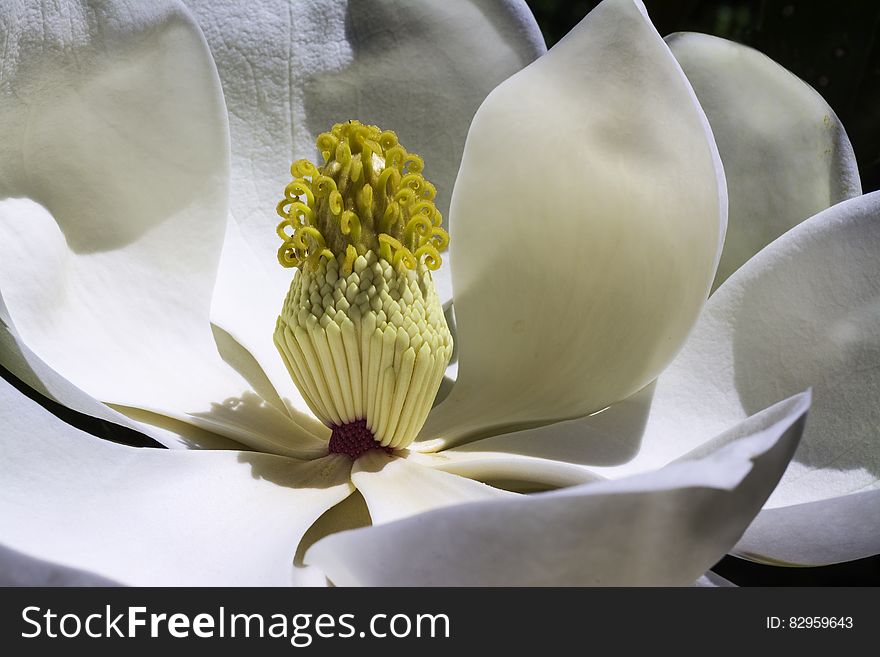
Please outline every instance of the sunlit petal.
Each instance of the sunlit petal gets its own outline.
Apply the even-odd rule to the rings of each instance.
[[[451,208],[452,262],[459,355],[458,379],[449,397],[433,411],[422,436],[449,440],[583,415],[626,397],[651,381],[678,351],[706,299],[724,234],[726,203],[723,176],[708,124],[682,71],[636,1],[607,0],[543,57],[496,88],[477,113],[469,134]]]
[[[139,449],[117,446],[72,429],[0,380],[0,451],[0,516],[4,517],[2,540],[6,547],[37,559],[83,570],[129,585],[291,585],[299,576],[312,583],[313,573],[293,570],[293,560],[298,542],[315,519],[351,493],[348,458],[332,456],[310,462],[251,452]]]

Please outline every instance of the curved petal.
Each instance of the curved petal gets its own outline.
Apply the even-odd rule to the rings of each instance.
[[[843,127],[832,109],[814,89],[763,54],[748,47],[713,36],[691,33],[679,33],[667,36],[666,41],[690,81],[709,120],[723,162],[729,193],[729,219],[727,235],[713,288],[717,287],[759,250],[798,223],[838,202],[862,194],[858,170],[852,147]]]
[[[880,289],[880,221],[880,192],[839,203],[792,229],[752,259],[713,295],[688,347],[659,381],[654,403],[691,426],[713,424],[719,419],[746,415],[780,397],[807,386],[813,386],[814,400],[809,425],[800,449],[769,503],[773,507],[801,504],[875,487],[880,483],[880,444],[876,427],[880,424]]]
[[[192,431],[181,431],[179,427],[160,427],[153,423],[144,423],[122,414],[86,394],[49,367],[27,347],[16,333],[0,294],[0,365],[33,391],[46,398],[84,415],[135,430],[170,448],[241,448],[228,439],[191,426]]]
[[[756,561],[779,565],[818,566],[844,562],[880,554],[880,489],[806,503],[762,510],[733,550],[732,554]]]
[[[426,467],[409,459],[394,457],[379,450],[373,450],[357,459],[352,470],[352,482],[365,499],[373,524],[381,524],[412,516],[429,510],[483,500],[514,496],[514,494],[462,477]]]
[[[774,487],[796,447],[810,400],[807,392],[757,415],[750,421],[750,434],[701,459],[673,464],[658,471],[621,480],[572,487],[553,492],[442,508],[384,525],[344,532],[322,539],[306,553],[305,561],[320,567],[336,585],[690,585],[731,548]]]
[[[76,3],[32,8],[4,4],[0,13],[6,45],[0,103],[0,198],[0,288],[16,331],[34,353],[61,376],[92,397],[122,407],[136,407],[194,423],[250,444],[247,433],[215,414],[215,406],[248,393],[249,385],[219,359],[209,323],[209,308],[227,214],[228,130],[219,80],[203,36],[186,11],[174,4]],[[309,434],[280,411],[272,423],[285,425],[288,435]],[[263,414],[253,418],[257,433],[272,430]]]
[[[652,387],[631,400],[585,420],[475,442],[461,449],[480,451],[505,451],[599,466],[597,473],[612,477],[657,467],[704,444],[707,437],[720,433],[757,409],[808,385],[814,388],[814,404],[802,444],[767,506],[775,511],[750,538],[747,549],[752,558],[793,562],[801,554],[809,565],[827,558],[835,561],[870,556],[880,538],[877,524],[858,520],[873,513],[865,504],[864,492],[880,488],[880,405],[880,248],[880,191],[838,204],[791,229],[738,270],[711,298],[685,349]],[[790,523],[793,537],[810,535],[811,541],[787,539],[780,528]],[[616,429],[619,458],[603,461],[613,443]],[[603,421],[608,431],[596,431]]]
[[[434,453],[422,453],[412,452],[407,459],[441,471],[508,489],[524,492],[569,486],[600,481],[605,479],[587,467],[567,462],[504,452],[451,449]]]
[[[288,180],[291,159],[317,156],[313,140],[337,122],[356,119],[396,131],[405,147],[425,157],[427,177],[438,187],[438,208],[445,215],[467,130],[475,110],[493,87],[546,50],[539,29],[523,0],[503,0],[499,2],[428,0],[415,3],[392,0],[360,0],[351,3],[334,0],[265,0],[219,4],[208,0],[187,0],[205,33],[218,67],[229,112],[233,154],[231,211],[257,255],[272,276],[289,279],[289,274],[277,266],[276,205]]]
[[[293,570],[293,560],[298,542],[315,519],[351,493],[349,460],[345,457],[329,457],[311,462],[300,462],[283,457],[245,452],[136,449],[111,444],[74,430],[0,380],[0,453],[0,515],[4,520],[0,535],[0,542],[17,552],[133,585],[290,585],[298,576],[312,582],[311,573]]]
[[[605,0],[546,55],[498,87],[482,105],[471,126],[452,202],[450,231],[455,241],[452,264],[459,349],[458,379],[448,398],[433,411],[422,436],[452,439],[591,413],[623,398],[649,383],[678,351],[706,299],[724,235],[726,204],[723,175],[708,125],[684,75],[637,1]]]

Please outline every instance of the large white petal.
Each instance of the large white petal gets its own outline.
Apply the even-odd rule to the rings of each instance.
[[[359,458],[352,469],[352,482],[364,497],[372,520],[374,524],[384,523],[418,514],[429,510],[471,502],[516,495],[467,478],[430,468],[409,459],[394,457],[379,450],[372,450]]]
[[[444,216],[470,121],[479,104],[493,87],[546,50],[539,30],[524,1],[440,0],[358,0],[350,2],[335,0],[264,0],[218,4],[210,0],[187,0],[207,37],[219,71],[229,112],[233,155],[231,211],[269,274],[289,280],[289,274],[277,266],[276,205],[288,180],[292,159],[317,156],[313,139],[337,122],[356,118],[397,132],[403,145],[426,158],[426,175],[439,188],[437,203]]]
[[[17,552],[89,572],[129,585],[285,585],[304,580],[310,583],[318,579],[315,573],[292,568],[298,542],[317,517],[350,494],[350,461],[345,456],[332,456],[306,463],[282,457],[248,452],[135,449],[112,444],[72,429],[0,380],[0,510],[0,543]]]
[[[762,510],[731,553],[753,560],[779,565],[817,566],[853,560],[880,553],[880,489],[862,492],[805,503]]]
[[[880,192],[839,203],[792,229],[752,259],[713,295],[691,341],[676,362],[659,380],[653,407],[665,408],[669,417],[677,413],[681,423],[708,425],[747,414],[802,387],[813,386],[814,403],[803,443],[770,503],[771,507],[800,504],[877,487],[880,479],[880,405],[880,265]]]
[[[335,534],[318,542],[306,553],[305,562],[319,566],[336,585],[690,585],[731,548],[774,487],[796,447],[810,400],[805,392],[749,419],[740,433],[747,435],[700,459],[673,464],[655,472],[624,479],[572,487],[551,492],[446,507],[387,524]]]
[[[261,448],[267,441],[261,437],[253,441],[218,408],[249,393],[250,385],[220,360],[208,320],[211,297],[226,222],[229,166],[228,129],[219,80],[202,34],[184,9],[171,2],[90,4],[74,2],[61,5],[22,3],[4,4],[0,13],[6,46],[0,95],[0,289],[18,335],[42,361],[89,396],[122,407],[136,407],[194,423]],[[257,434],[271,434],[280,424],[291,437],[310,432],[283,413],[250,412],[251,405],[239,405],[235,417],[247,415]]]
[[[459,354],[458,379],[448,398],[432,412],[423,436],[450,438],[584,415],[630,395],[656,377],[681,347],[707,296],[724,235],[727,202],[720,162],[705,118],[682,71],[636,0],[605,0],[546,55],[496,88],[479,109],[470,130],[452,202],[450,231],[455,244],[452,261]]]
[[[713,287],[717,286],[759,250],[798,223],[838,202],[862,194],[857,165],[850,142],[834,111],[814,89],[763,54],[746,46],[705,34],[678,33],[668,36],[666,41],[690,81],[709,120],[723,162],[729,195],[729,223],[724,247]]]
[[[750,260],[713,295],[684,350],[652,387],[592,418],[486,439],[459,448],[466,451],[502,451],[596,466],[597,473],[611,477],[652,469],[692,450],[756,410],[809,385],[814,389],[814,403],[803,442],[770,502],[773,523],[759,515],[759,526],[742,549],[753,558],[810,564],[854,559],[875,553],[880,536],[878,525],[866,520],[876,515],[877,498],[863,493],[880,487],[880,309],[880,193],[873,193],[835,205],[792,229]]]
[[[93,425],[92,419],[104,420],[128,429],[132,429],[170,448],[231,449],[241,449],[242,445],[230,439],[187,423],[172,420],[163,416],[129,410],[124,415],[90,396],[62,377],[32,352],[16,332],[0,294],[0,364],[34,393],[84,416],[83,421]],[[138,414],[143,414],[143,422],[137,419]]]
[[[451,449],[442,451],[425,453],[411,452],[408,458],[412,461],[445,472],[494,485],[525,492],[601,481],[604,477],[598,475],[589,467],[565,461],[535,457],[507,452],[484,451],[463,449]]]

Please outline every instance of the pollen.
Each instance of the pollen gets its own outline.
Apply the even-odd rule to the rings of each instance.
[[[430,410],[452,352],[452,340],[430,272],[441,265],[440,252],[448,243],[448,236],[440,226],[441,218],[433,204],[435,189],[422,175],[423,161],[400,146],[394,133],[349,121],[318,137],[317,145],[326,163],[319,169],[303,159],[292,164],[293,179],[277,209],[283,220],[277,230],[283,242],[278,254],[282,266],[297,268],[276,324],[274,341],[290,374],[313,413],[333,430],[328,451],[356,457],[371,447],[404,449],[415,439]]]

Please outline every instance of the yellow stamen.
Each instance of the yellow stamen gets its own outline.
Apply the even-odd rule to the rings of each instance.
[[[283,241],[278,260],[286,266],[304,267],[314,260],[308,257],[293,259],[282,257],[282,252],[292,247],[302,249],[308,234],[313,242],[318,242],[316,231],[320,234],[323,246],[335,256],[345,257],[349,244],[359,253],[390,253],[382,247],[379,236],[384,234],[402,244],[408,251],[397,257],[398,247],[390,249],[391,258],[399,265],[413,270],[418,260],[412,255],[423,246],[431,245],[440,253],[448,242],[448,237],[429,231],[423,219],[413,222],[416,215],[424,215],[444,235],[441,216],[433,202],[437,189],[423,177],[424,163],[421,157],[405,150],[393,132],[352,121],[335,125],[330,131],[319,136],[315,145],[326,162],[320,167],[306,160],[298,160],[291,165],[292,180],[285,188],[283,200],[278,204],[277,212],[284,219],[278,227],[278,233]],[[357,216],[357,225],[353,220],[341,221],[347,211]],[[357,232],[349,227],[359,225]]]

